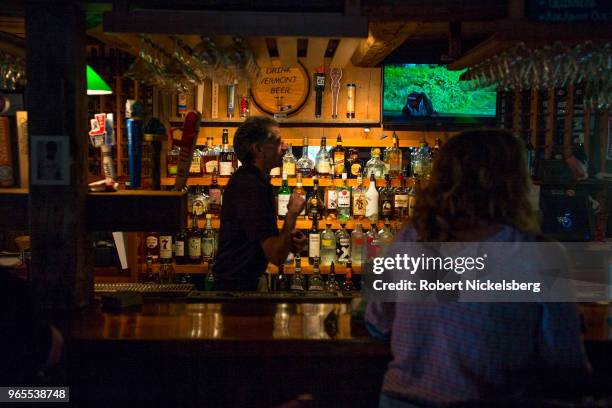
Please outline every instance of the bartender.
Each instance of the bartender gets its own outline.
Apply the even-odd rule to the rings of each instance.
[[[265,117],[251,117],[237,129],[234,138],[234,150],[242,165],[231,178],[223,194],[219,243],[219,251],[213,269],[216,290],[238,290],[251,291],[257,289],[259,280],[264,273],[269,262],[279,266],[284,262],[290,251],[300,252],[306,243],[306,236],[295,228],[296,218],[304,207],[306,201],[299,195],[293,193],[287,206],[288,210],[281,231],[277,228],[274,192],[269,177],[270,169],[282,165],[282,158],[288,147],[281,141],[279,125],[275,120]]]

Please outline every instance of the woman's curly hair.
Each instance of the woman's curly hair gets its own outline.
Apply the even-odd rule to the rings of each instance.
[[[413,224],[420,240],[429,241],[450,241],[459,240],[454,234],[459,231],[466,231],[483,224],[505,224],[516,228],[524,232],[536,234],[540,231],[537,220],[528,199],[530,180],[526,163],[524,144],[508,132],[501,130],[474,130],[460,133],[441,148],[435,158],[429,183],[417,193]]]

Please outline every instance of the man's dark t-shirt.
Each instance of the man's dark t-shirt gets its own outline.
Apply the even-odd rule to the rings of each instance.
[[[279,234],[276,222],[275,200],[272,187],[269,182],[269,177],[252,164],[245,164],[239,168],[230,180],[223,194],[218,256],[213,271],[215,282],[215,290],[257,290],[258,278],[266,271],[267,261],[261,243],[265,239]]]

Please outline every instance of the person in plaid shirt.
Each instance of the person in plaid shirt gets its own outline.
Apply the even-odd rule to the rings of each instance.
[[[384,377],[379,408],[394,408],[444,406],[513,406],[538,391],[546,380],[571,379],[590,372],[581,336],[579,315],[575,303],[465,303],[448,302],[444,303],[369,303],[366,312],[366,324],[373,337],[390,341],[393,358]],[[523,144],[506,131],[467,131],[452,138],[437,154],[428,186],[419,191],[413,219],[396,238],[396,242],[419,241],[430,242],[467,241],[512,242],[535,240],[540,230],[528,200],[530,181],[525,161]]]

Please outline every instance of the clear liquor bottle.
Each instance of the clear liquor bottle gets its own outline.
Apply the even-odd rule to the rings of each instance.
[[[314,172],[314,162],[309,158],[308,151],[308,138],[304,136],[303,141],[303,151],[302,156],[297,162],[296,166],[297,168],[297,172],[306,177],[311,177]]]
[[[325,290],[329,292],[335,292],[340,291],[341,287],[337,279],[335,272],[335,265],[333,261],[330,265],[330,272],[329,272],[327,281],[325,283]]]
[[[278,193],[277,200],[277,214],[280,219],[284,219],[288,211],[287,206],[289,202],[292,192],[291,188],[289,187],[287,177],[287,173],[283,173],[282,178],[282,185]]]
[[[366,238],[362,228],[362,223],[356,223],[355,229],[351,233],[351,252],[350,259],[354,265],[361,265],[363,256],[363,252]]]
[[[320,260],[322,265],[326,265],[330,264],[336,260],[336,238],[334,233],[331,228],[331,223],[327,223],[325,230],[321,233],[320,254]]]
[[[376,180],[373,172],[370,176],[370,184],[365,194],[367,200],[366,211],[366,216],[369,220],[373,221],[377,221],[379,216],[379,194],[376,187]]]
[[[385,150],[385,162],[387,163],[389,170],[389,175],[392,177],[397,177],[401,173],[402,169],[402,153],[399,147],[398,136],[394,131],[393,133],[393,142],[392,147]]]
[[[394,215],[394,211],[393,207],[394,203],[394,190],[391,184],[391,180],[389,175],[385,175],[386,186],[382,187],[379,192],[380,198],[380,206],[379,213],[382,218],[391,219]]]
[[[327,150],[326,143],[326,137],[322,137],[321,142],[321,146],[319,151],[316,157],[316,173],[317,177],[322,178],[326,178],[330,177],[331,169],[331,162],[329,154]]]
[[[324,291],[324,283],[320,271],[320,265],[321,259],[318,257],[314,259],[313,272],[309,279],[309,283],[308,288],[309,291]]]
[[[215,254],[215,249],[217,246],[215,242],[217,238],[215,232],[212,227],[212,218],[211,214],[206,214],[206,221],[205,228],[202,234],[202,259],[205,261],[210,263],[214,262],[216,253]]]
[[[230,177],[233,173],[235,169],[235,160],[236,162],[235,153],[229,148],[229,138],[227,129],[223,129],[222,134],[223,149],[222,150],[219,157],[219,175],[222,177]]]
[[[379,254],[384,255],[386,251],[393,241],[394,235],[391,229],[390,221],[386,220],[383,228],[378,232],[377,237],[378,244],[379,248]]]
[[[421,142],[420,147],[415,151],[412,166],[412,173],[413,177],[429,178],[429,174],[431,169],[431,160],[429,148],[425,142]]]
[[[318,181],[315,177],[313,180],[313,189],[306,203],[306,211],[309,219],[313,219],[313,213],[318,213],[318,216],[322,216],[325,206],[323,200],[321,199]]]
[[[342,139],[340,134],[338,134],[336,147],[333,148],[331,152],[331,157],[333,161],[333,172],[334,178],[341,178],[341,175],[347,171],[346,168],[347,151],[342,145]]]
[[[295,177],[296,171],[296,159],[292,151],[292,146],[293,145],[289,144],[288,148],[283,158],[282,173],[286,173],[288,177]]]
[[[292,275],[290,290],[293,291],[297,291],[301,292],[306,290],[305,283],[305,278],[302,273],[301,264],[301,258],[298,253],[295,258],[295,268],[293,276]]]
[[[351,254],[351,239],[345,224],[341,224],[341,228],[335,232],[336,240],[336,257],[337,263],[341,264],[345,264],[350,260]]]
[[[368,178],[372,175],[378,179],[383,179],[386,172],[386,166],[384,162],[380,158],[380,149],[375,147],[371,151],[371,158],[366,164],[364,173],[364,177]]]
[[[308,256],[309,264],[313,265],[315,258],[319,258],[320,256],[321,235],[318,229],[318,213],[315,211],[312,215],[312,225],[310,230],[308,234]]]
[[[352,197],[353,217],[356,219],[364,219],[366,215],[367,199],[365,193],[365,189],[363,186],[363,179],[358,177],[358,184],[353,188],[352,193]]]
[[[347,174],[343,172],[342,177],[342,185],[338,186],[337,191],[337,218],[341,221],[346,221],[350,220],[351,214],[351,190],[348,184],[347,178]]]

